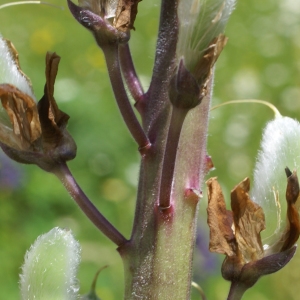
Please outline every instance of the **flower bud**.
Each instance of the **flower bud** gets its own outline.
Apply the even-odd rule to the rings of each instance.
[[[286,220],[286,207],[285,194],[287,179],[284,171],[287,166],[292,170],[300,170],[300,123],[288,117],[283,117],[279,116],[267,124],[263,132],[261,144],[261,149],[258,155],[254,172],[254,182],[251,196],[253,200],[263,207],[266,215],[267,231],[263,233],[265,237],[269,237],[275,233],[279,233],[280,227],[282,227],[281,220]],[[279,213],[277,220],[275,216]]]
[[[73,300],[77,299],[78,285],[76,277],[78,267],[80,260],[80,253],[81,251],[79,243],[75,240],[70,230],[61,229],[57,227],[47,233],[38,237],[36,241],[27,252],[25,256],[25,260],[20,277],[20,287],[23,300],[34,299],[56,299]]]
[[[176,51],[177,58],[180,64],[183,59],[186,69],[192,74],[199,86],[201,98],[207,95],[209,91],[209,84],[213,70],[214,65],[226,43],[227,39],[223,34],[226,24],[235,4],[235,0],[214,0],[210,1],[200,0],[180,0],[178,6],[179,34]]]
[[[177,56],[179,59],[184,58],[187,69],[192,72],[197,64],[201,59],[213,40],[223,33],[230,15],[234,8],[235,0],[214,0],[210,1],[200,0],[180,0],[178,7],[179,29],[179,36],[177,46]]]
[[[169,90],[169,97],[171,102],[175,107],[185,109],[191,109],[198,105],[201,101],[203,97],[200,93],[200,89],[197,82],[193,76],[186,68],[182,59],[179,64],[177,72],[171,80]]]

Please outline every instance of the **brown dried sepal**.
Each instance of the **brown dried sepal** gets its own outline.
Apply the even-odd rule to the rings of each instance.
[[[41,129],[38,112],[35,101],[28,95],[24,93],[18,89],[14,86],[9,84],[0,84],[0,94],[1,102],[3,107],[6,111],[9,117],[11,123],[14,136],[9,139],[4,137],[0,141],[8,146],[16,148],[19,150],[29,150],[30,148],[34,148],[34,143],[41,135]],[[0,125],[4,128],[3,124]]]
[[[196,65],[194,70],[192,72],[194,75],[198,83],[201,88],[201,94],[203,98],[207,93],[207,90],[208,84],[213,68],[214,65],[226,44],[228,40],[228,39],[225,35],[221,34],[220,35],[216,37],[212,40],[207,48],[204,52],[203,56],[202,57]]]
[[[27,75],[21,70],[19,59],[19,55],[15,47],[11,41],[3,38],[3,41],[5,41],[6,45],[8,48],[13,61],[14,61],[15,65],[16,66],[18,70],[21,74],[26,80],[31,89],[32,89],[32,85],[31,81]]]
[[[231,207],[232,207],[235,235],[238,246],[243,258],[244,263],[260,259],[264,253],[260,235],[260,232],[265,229],[265,220],[264,213],[261,207],[250,199],[248,194],[250,187],[250,182],[249,178],[246,178],[234,188],[231,192]]]
[[[137,13],[137,9],[138,3],[142,0],[119,0],[117,7],[116,14],[113,25],[117,29],[124,32],[131,29],[134,29],[134,23]]]
[[[54,93],[54,85],[58,69],[60,58],[56,53],[50,53],[48,52],[46,56],[46,82],[44,90],[44,95],[38,104],[38,109],[40,117],[40,120],[43,132],[43,144],[45,148],[50,147],[54,147],[58,145],[61,141],[63,137],[63,131],[66,127],[69,117],[68,115],[60,110],[59,109],[53,95]]]
[[[212,159],[210,155],[206,154],[204,159],[205,161],[204,174],[208,174],[211,171],[215,169]]]
[[[209,247],[210,251],[218,253],[225,254],[228,256],[235,256],[237,249],[236,241],[232,229],[232,215],[231,211],[226,210],[226,206],[223,194],[220,186],[218,182],[216,177],[211,178],[206,182],[208,190],[208,206],[207,210],[208,216],[208,223],[210,230],[210,240]]]
[[[300,235],[300,219],[298,209],[300,203],[299,188],[299,183],[296,171],[291,172],[288,168],[286,168],[287,180],[286,196],[287,206],[287,223],[286,228],[280,240],[283,244],[280,251],[284,251],[291,248],[297,241]]]

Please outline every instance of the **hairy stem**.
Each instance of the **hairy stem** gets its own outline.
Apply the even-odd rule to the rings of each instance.
[[[178,23],[177,10],[178,0],[163,0],[161,6],[160,23],[159,27],[158,40],[156,48],[156,54],[154,68],[151,82],[149,90],[154,90],[152,89],[161,90],[162,86],[169,77],[171,72],[173,71],[174,64],[173,63],[175,57],[177,40],[178,38]]]
[[[125,244],[127,241],[125,237],[102,215],[94,205],[88,198],[75,180],[68,167],[66,164],[61,164],[56,167],[53,172],[63,184],[71,196],[79,206],[85,214],[103,234],[107,237],[118,246]]]

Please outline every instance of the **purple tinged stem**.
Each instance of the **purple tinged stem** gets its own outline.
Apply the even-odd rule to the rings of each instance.
[[[149,140],[139,122],[134,112],[129,100],[126,92],[121,74],[119,59],[119,52],[117,44],[109,44],[102,47],[105,57],[107,65],[109,75],[112,87],[119,109],[124,120],[132,136],[135,140],[139,146],[139,148],[143,148],[150,144]]]
[[[244,294],[247,290],[248,289],[243,283],[237,282],[232,282],[231,285],[229,293],[227,300],[238,300],[242,299],[242,298]]]
[[[85,214],[103,234],[107,237],[118,246],[125,244],[127,240],[106,218],[102,215],[94,205],[88,198],[82,190],[74,178],[66,164],[59,165],[52,171],[64,185],[66,189],[74,200]]]
[[[161,87],[169,77],[175,67],[174,60],[176,53],[176,48],[178,36],[178,21],[177,12],[178,0],[163,0],[161,6],[160,23],[159,27],[158,40],[156,48],[156,54],[154,66],[153,73],[150,86],[149,91],[154,90],[160,90]]]
[[[171,203],[172,184],[173,184],[175,166],[176,158],[180,136],[181,131],[184,121],[189,109],[180,109],[173,106],[171,116],[165,151],[163,164],[162,171],[163,176],[161,178],[160,192],[159,201],[159,208],[164,209],[170,207]]]
[[[120,63],[122,71],[124,78],[132,96],[137,103],[143,96],[144,92],[139,79],[136,72],[128,43],[125,44],[121,44],[119,47],[119,55]]]

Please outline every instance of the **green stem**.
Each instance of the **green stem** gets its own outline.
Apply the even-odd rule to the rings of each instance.
[[[156,139],[151,150],[142,157],[137,203],[133,230],[130,242],[118,248],[124,263],[125,273],[125,300],[140,299],[155,300],[178,299],[190,299],[192,271],[193,252],[194,248],[199,195],[197,192],[202,184],[205,166],[207,128],[210,97],[210,93],[202,101],[200,105],[189,111],[184,120],[180,135],[174,163],[174,170],[172,178],[172,205],[169,209],[159,210],[158,203],[160,192],[164,156],[167,155],[166,148],[168,129],[171,124],[169,117],[158,120],[161,124],[165,122],[156,133]],[[164,113],[170,114],[171,105],[169,105]],[[150,97],[149,102],[153,101]]]

